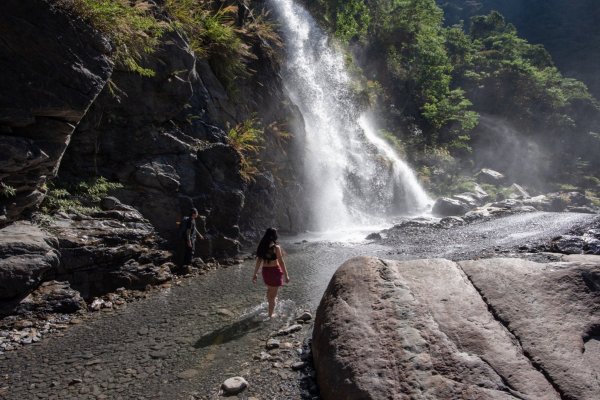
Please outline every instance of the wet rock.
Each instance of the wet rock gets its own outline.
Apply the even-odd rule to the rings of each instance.
[[[283,336],[288,335],[295,332],[299,331],[302,329],[302,325],[296,324],[287,327],[280,330],[275,334],[278,336]]]
[[[56,269],[59,264],[59,254],[57,250],[58,245],[55,238],[42,230],[37,226],[25,221],[20,221],[0,229],[0,314],[6,314],[13,311],[19,300],[39,285],[43,279],[44,274]]]
[[[521,186],[515,183],[513,183],[508,189],[512,192],[511,193],[508,198],[522,199],[526,199],[531,197],[527,191]]]
[[[469,208],[474,208],[481,204],[481,203],[475,194],[470,193],[466,192],[468,193],[462,193],[457,195],[453,195],[451,198],[468,205]]]
[[[149,285],[158,285],[171,279],[171,272],[166,264],[172,254],[158,249],[159,245],[154,228],[138,211],[125,209],[94,212],[90,215],[56,215],[49,226],[57,236],[61,249],[61,262],[55,274],[62,280],[68,280],[73,288],[77,290],[86,298],[104,294],[122,287],[134,289],[142,289]]]
[[[465,224],[465,220],[463,218],[455,216],[451,216],[441,219],[439,223],[440,225],[441,226],[446,228],[450,227],[463,225]]]
[[[79,292],[73,290],[68,282],[49,281],[42,284],[24,299],[20,303],[17,307],[16,313],[34,312],[37,313],[74,313],[87,307]]]
[[[533,197],[526,199],[525,198],[522,202],[524,206],[530,206],[540,211],[549,211],[550,209],[550,204],[551,202],[547,195],[540,195],[538,196]]]
[[[473,188],[471,192],[469,192],[470,194],[478,199],[480,203],[483,203],[489,200],[490,198],[489,194],[478,184],[474,184]]]
[[[217,309],[217,314],[222,316],[229,317],[234,317],[235,315],[236,314],[227,309],[221,308],[222,309]]]
[[[303,369],[306,365],[306,363],[302,361],[298,361],[300,362],[295,362],[291,365],[291,369],[296,371],[299,370]]]
[[[386,261],[364,257],[349,260],[340,267],[331,280],[317,311],[313,336],[314,361],[322,399],[405,398],[463,398],[466,392],[473,398],[500,399],[510,398],[510,393],[518,393],[518,398],[543,398],[547,399],[574,398],[592,400],[600,389],[599,383],[592,377],[597,367],[598,350],[594,350],[594,327],[600,326],[600,316],[596,311],[600,305],[600,299],[589,288],[600,283],[600,264],[573,262],[558,264],[541,264],[515,259],[490,259],[456,263],[445,260]],[[531,364],[530,358],[543,367],[548,379]],[[590,354],[582,353],[582,345]]]
[[[483,168],[476,176],[477,180],[481,183],[485,183],[495,185],[503,184],[506,178],[503,174],[495,170]]]
[[[570,235],[563,235],[551,241],[551,251],[566,254],[583,254],[585,245],[585,243],[582,237]]]
[[[452,216],[459,216],[464,214],[472,208],[470,206],[461,200],[443,197],[437,199],[434,204],[432,211],[434,215],[441,217]]]
[[[280,347],[280,341],[272,338],[268,340],[266,344],[266,349],[269,350],[275,349]]]
[[[221,387],[224,393],[230,395],[234,395],[239,393],[243,391],[248,385],[247,381],[242,377],[232,377],[224,381]]]
[[[587,206],[566,206],[565,211],[569,212],[580,213],[595,214],[600,212],[598,208]]]
[[[368,235],[367,235],[365,239],[368,240],[381,240],[382,238],[381,234],[374,232],[376,233],[371,233]]]
[[[297,318],[300,320],[304,321],[308,321],[312,319],[313,318],[311,313],[307,311],[305,311]]]

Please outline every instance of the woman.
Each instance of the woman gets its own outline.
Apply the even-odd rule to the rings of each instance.
[[[258,246],[256,253],[256,263],[252,281],[256,284],[258,270],[262,265],[262,276],[264,281],[267,286],[268,314],[271,319],[275,308],[277,294],[279,287],[283,285],[283,279],[287,283],[290,281],[282,255],[282,251],[280,247],[277,243],[277,231],[273,228],[268,228],[265,233]]]

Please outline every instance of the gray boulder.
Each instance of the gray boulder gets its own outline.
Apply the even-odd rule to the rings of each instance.
[[[497,171],[490,169],[485,168],[475,175],[477,179],[480,183],[485,183],[494,185],[498,185],[504,183],[506,178],[503,174]]]
[[[86,308],[86,304],[79,292],[73,290],[68,282],[49,281],[43,283],[19,303],[16,310],[17,314],[28,313],[73,313]]]
[[[56,214],[50,226],[59,241],[61,250],[61,263],[53,272],[53,276],[57,279],[69,281],[72,287],[77,290],[86,298],[106,293],[121,287],[142,289],[149,285],[157,285],[172,278],[167,264],[172,254],[158,249],[160,243],[151,224],[136,211],[122,211],[114,209],[109,211],[98,211],[88,215],[76,214],[66,215]]]
[[[514,183],[508,188],[510,189],[511,193],[508,198],[522,199],[526,199],[531,197],[527,191],[521,186],[515,183]]]
[[[446,260],[385,261],[374,258],[361,257],[348,260],[335,273],[319,305],[313,333],[313,354],[321,395],[325,399],[378,399],[399,398],[558,399],[563,398],[596,399],[600,384],[594,377],[599,368],[600,348],[597,344],[600,300],[595,292],[600,290],[600,261],[541,264],[515,259],[491,259],[456,263]]]
[[[432,211],[433,214],[440,217],[455,216],[459,216],[463,215],[471,209],[470,205],[461,200],[451,198],[443,197],[437,199],[434,204]]]
[[[20,221],[0,229],[0,314],[7,312],[7,308],[12,308],[15,301],[19,301],[40,284],[46,273],[58,267],[59,263],[58,242],[53,236],[43,231],[37,226],[25,221]]]

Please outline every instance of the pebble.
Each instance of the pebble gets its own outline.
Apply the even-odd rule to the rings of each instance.
[[[269,339],[266,344],[266,349],[271,350],[271,349],[275,349],[280,347],[280,341],[275,339]]]
[[[242,377],[233,377],[224,381],[221,387],[224,393],[230,395],[238,394],[242,391],[248,386],[248,382]]]
[[[298,318],[298,319],[306,322],[312,319],[312,314],[310,312],[306,311],[305,310]]]
[[[305,362],[299,361],[301,362],[296,362],[291,365],[291,369],[296,371],[304,368],[306,364]]]
[[[231,311],[227,309],[222,309],[224,308],[217,310],[217,314],[228,317],[233,317],[235,314]]]
[[[278,331],[276,335],[279,336],[287,335],[298,331],[302,329],[302,326],[298,324],[296,324],[285,328]]]

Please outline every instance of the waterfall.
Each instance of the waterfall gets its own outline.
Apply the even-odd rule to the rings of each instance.
[[[382,221],[392,215],[412,215],[426,211],[431,201],[419,184],[413,172],[386,141],[379,137],[372,117],[357,100],[349,73],[346,71],[343,54],[329,46],[328,37],[318,26],[308,11],[291,0],[271,0],[273,7],[280,21],[286,47],[286,58],[282,72],[285,88],[290,98],[299,108],[304,118],[306,135],[305,174],[307,181],[307,192],[312,206],[310,224],[317,230],[344,229],[363,224],[373,224]]]

